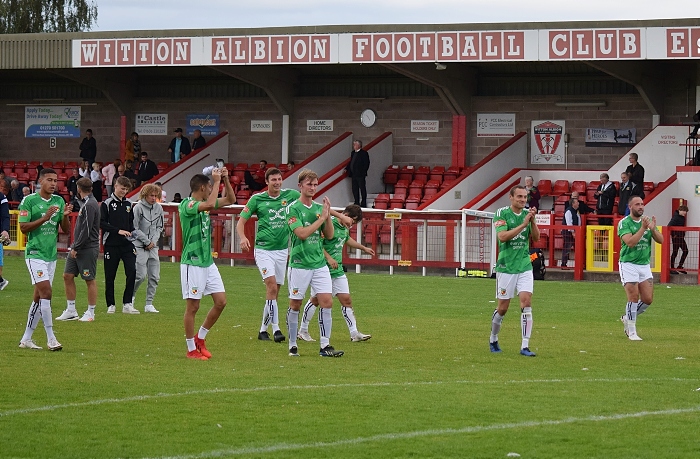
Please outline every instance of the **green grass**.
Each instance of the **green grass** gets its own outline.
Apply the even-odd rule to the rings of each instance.
[[[178,264],[162,263],[162,278],[156,301],[160,315],[106,315],[101,266],[98,312],[95,323],[55,322],[55,331],[65,350],[56,353],[18,349],[32,292],[23,258],[6,256],[4,274],[11,283],[0,295],[0,457],[79,458],[201,457],[352,458],[416,457],[505,458],[510,451],[527,458],[597,457],[604,458],[699,457],[700,449],[696,431],[700,414],[700,379],[697,287],[656,285],[656,301],[637,323],[642,342],[627,341],[619,321],[625,300],[620,284],[537,281],[533,301],[534,330],[530,348],[539,354],[535,359],[519,356],[520,332],[517,306],[506,316],[500,338],[503,354],[491,354],[487,348],[495,287],[493,280],[363,274],[348,274],[360,330],[374,336],[369,342],[351,343],[338,306],[334,311],[333,345],[347,353],[340,359],[319,358],[317,343],[300,343],[301,358],[287,357],[287,346],[256,340],[265,292],[255,268],[220,266],[230,303],[207,340],[214,359],[206,362],[186,360]],[[54,318],[66,307],[59,260],[53,300]],[[85,310],[85,286],[78,283],[78,311]],[[37,344],[46,345],[42,324],[35,333]],[[205,299],[197,326],[212,303]],[[136,305],[143,310],[144,285]],[[311,326],[312,335],[318,338],[318,328]]]

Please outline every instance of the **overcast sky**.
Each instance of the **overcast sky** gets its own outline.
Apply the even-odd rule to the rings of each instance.
[[[340,2],[336,0],[251,0],[247,1],[227,0],[95,0],[98,6],[98,22],[95,31],[124,30],[185,29],[326,25],[380,24],[425,24],[526,22],[588,20],[617,20],[685,18],[698,16],[697,3],[686,0],[661,1],[657,0],[595,0],[573,1],[528,0],[357,0]]]

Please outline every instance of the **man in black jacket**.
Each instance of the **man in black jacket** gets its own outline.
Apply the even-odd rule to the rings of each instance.
[[[80,275],[87,285],[87,295],[88,309],[79,320],[85,322],[92,322],[95,317],[95,309],[97,301],[97,285],[95,280],[97,265],[97,260],[99,255],[100,207],[92,193],[92,181],[82,176],[76,183],[78,192],[76,199],[80,200],[80,209],[74,228],[74,239],[67,258],[63,276],[66,294],[67,307],[56,320],[61,321],[67,321],[79,319],[76,307],[76,290],[75,277]]]
[[[600,184],[597,188],[595,194],[597,202],[596,203],[596,212],[600,215],[612,215],[614,211],[614,202],[617,195],[617,190],[614,183],[610,182],[608,173],[602,173],[600,176]],[[599,225],[613,225],[613,218],[599,218]]]
[[[683,266],[686,258],[689,252],[687,244],[685,240],[685,231],[671,231],[672,244],[671,265],[671,274],[676,274],[680,273],[687,274]],[[680,205],[669,222],[667,226],[672,227],[682,227],[686,225],[686,217],[688,209],[687,205]],[[677,266],[674,270],[674,263],[679,250],[681,250],[681,257]]]
[[[141,160],[139,164],[138,171],[138,175],[137,186],[139,186],[144,182],[146,182],[150,180],[158,174],[158,169],[156,163],[149,159],[148,158],[148,152],[141,152]]]
[[[138,310],[134,308],[132,303],[136,274],[136,253],[131,233],[134,231],[132,203],[125,197],[130,189],[130,181],[125,177],[119,177],[115,185],[113,194],[102,203],[100,226],[103,232],[105,283],[105,296],[108,307],[107,314],[116,312],[114,293],[114,283],[120,260],[124,262],[124,268],[126,275],[126,283],[123,298],[123,307],[122,312],[126,314],[140,314]]]
[[[169,153],[171,153],[171,162],[173,163],[177,162],[192,151],[189,140],[188,138],[182,135],[183,131],[181,128],[178,128],[174,131],[176,135],[171,141],[168,150]]]
[[[370,159],[367,151],[362,148],[362,142],[356,139],[353,143],[353,150],[351,154],[350,162],[346,169],[348,175],[352,180],[352,190],[354,198],[354,204],[359,205],[365,209],[367,206],[367,202],[366,179],[367,173],[370,166]]]
[[[619,194],[618,211],[618,215],[624,216],[628,214],[628,202],[631,196],[638,196],[644,198],[643,186],[638,186],[633,182],[630,181],[630,174],[624,171],[621,175],[621,180]]]
[[[197,150],[205,146],[206,142],[205,138],[201,136],[201,130],[195,128],[194,132],[194,136],[192,142],[192,151]]]
[[[86,133],[86,137],[82,141],[79,147],[80,151],[80,157],[88,161],[90,170],[92,168],[92,164],[95,160],[96,156],[96,141],[92,134],[92,130],[87,128]]]
[[[629,180],[642,190],[643,190],[643,184],[644,180],[645,172],[644,168],[638,162],[638,155],[635,153],[629,153],[629,159],[630,165],[626,167],[626,171],[629,175]],[[641,197],[643,198],[643,194]]]

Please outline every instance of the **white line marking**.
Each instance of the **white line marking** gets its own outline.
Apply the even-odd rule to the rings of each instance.
[[[602,416],[573,417],[556,420],[530,421],[480,426],[471,426],[458,429],[436,429],[410,432],[381,434],[368,437],[359,437],[331,442],[317,442],[302,444],[288,444],[284,443],[258,447],[247,447],[224,450],[218,450],[189,455],[160,457],[156,459],[199,459],[252,454],[263,454],[283,451],[334,447],[384,441],[389,441],[437,435],[445,435],[468,434],[489,431],[534,427],[553,426],[583,422],[592,422],[611,421],[652,416],[659,416],[692,413],[700,411],[700,406],[693,407],[654,411],[643,411],[635,413],[625,413]]]
[[[582,379],[571,378],[567,379],[537,379],[497,381],[493,380],[487,381],[459,380],[455,381],[423,381],[392,383],[388,382],[311,385],[267,386],[248,388],[219,388],[187,391],[174,393],[160,393],[149,395],[138,395],[127,397],[102,399],[18,409],[1,411],[0,418],[38,412],[53,411],[66,408],[76,408],[109,404],[115,404],[149,400],[153,399],[224,393],[250,393],[268,391],[293,390],[309,390],[345,388],[380,387],[401,387],[460,384],[471,385],[481,385],[551,383],[551,384],[576,382],[591,383],[615,383],[668,381],[675,382],[697,382],[700,378],[608,378]]]

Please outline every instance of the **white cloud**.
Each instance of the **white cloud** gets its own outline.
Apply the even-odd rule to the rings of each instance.
[[[99,17],[96,30],[137,30],[235,28],[290,26],[375,24],[427,24],[580,21],[657,19],[697,17],[695,2],[684,0],[660,3],[652,0],[590,0],[583,2],[554,2],[547,0],[499,0],[491,2],[483,0],[356,0],[352,2],[340,2],[312,0],[258,0],[243,3],[227,0],[209,0],[205,2],[193,2],[189,0],[154,0],[147,2],[140,0],[97,0]]]

